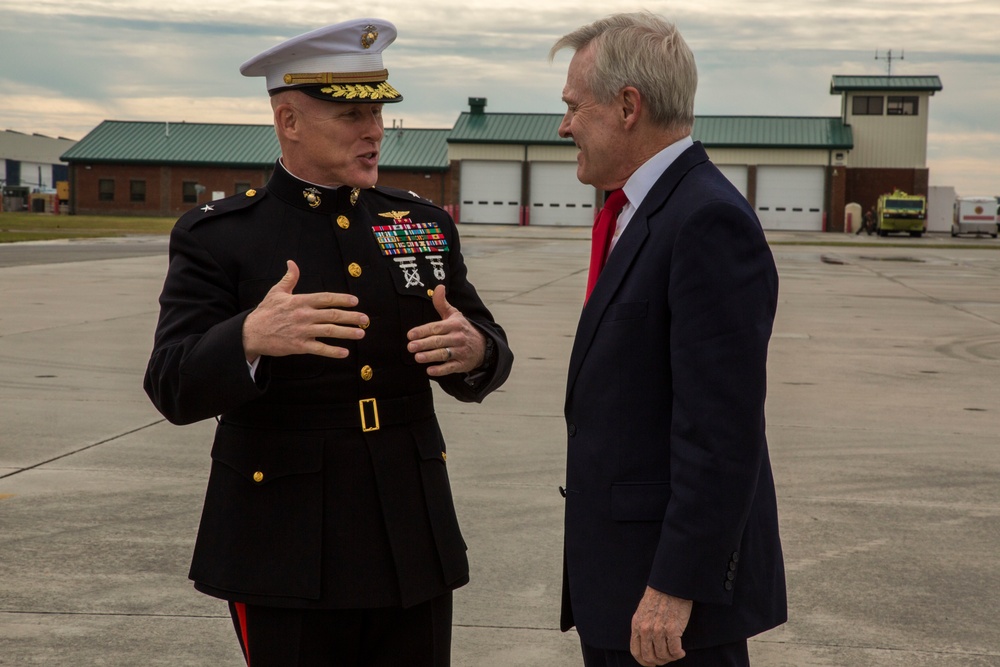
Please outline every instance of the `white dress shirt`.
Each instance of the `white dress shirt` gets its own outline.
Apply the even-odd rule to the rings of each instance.
[[[635,170],[622,188],[628,200],[617,219],[616,228],[609,251],[609,255],[635,212],[658,179],[677,157],[693,144],[693,139],[688,135],[660,151]]]

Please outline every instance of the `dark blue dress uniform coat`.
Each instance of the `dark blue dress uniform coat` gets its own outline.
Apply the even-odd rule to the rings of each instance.
[[[466,548],[456,519],[446,468],[446,446],[434,415],[429,376],[406,349],[408,330],[440,318],[429,297],[436,285],[445,284],[448,300],[493,342],[493,358],[482,370],[439,378],[442,389],[461,401],[479,401],[505,381],[513,361],[505,336],[469,282],[454,222],[443,210],[407,192],[378,187],[359,191],[319,188],[293,178],[279,163],[266,187],[209,204],[182,216],[171,233],[169,269],[160,299],[161,311],[144,385],[155,406],[173,423],[186,424],[218,416],[209,482],[190,573],[198,590],[232,601],[302,608],[357,608],[411,606],[463,585],[468,579]],[[294,293],[323,292],[354,293],[371,322],[362,341],[328,341],[351,350],[347,359],[329,359],[313,355],[262,358],[252,378],[242,348],[242,322],[285,273],[288,258],[298,263],[301,275]]]
[[[647,586],[695,602],[683,643],[687,649],[733,642],[779,625],[786,618],[786,595],[774,489],[766,442],[764,412],[766,355],[777,300],[777,276],[771,253],[752,208],[711,163],[698,142],[686,150],[658,179],[620,237],[581,315],[570,362],[565,410],[568,437],[562,629],[576,626],[583,641],[597,648],[628,651],[631,619]]]

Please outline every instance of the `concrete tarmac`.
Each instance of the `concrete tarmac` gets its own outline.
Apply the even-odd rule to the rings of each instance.
[[[1000,551],[1000,244],[992,239],[908,238],[769,232],[780,275],[780,304],[769,359],[768,431],[778,494],[790,598],[789,623],[751,640],[751,657],[757,667],[977,667],[1000,664],[1000,575],[991,555]],[[0,249],[0,666],[234,666],[243,664],[224,603],[195,592],[186,578],[209,466],[212,420],[181,428],[169,424],[152,408],[141,388],[166,264],[165,238],[21,244]],[[564,453],[563,400],[567,363],[582,299],[589,248],[588,229],[464,226],[462,231],[471,277],[509,334],[517,359],[508,384],[478,407],[438,396],[458,514],[469,546],[473,581],[456,593],[453,658],[455,667],[568,667],[581,665],[576,634],[558,631]]]

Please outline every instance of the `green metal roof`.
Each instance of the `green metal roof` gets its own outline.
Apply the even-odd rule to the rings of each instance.
[[[63,161],[74,162],[152,164],[174,164],[254,167],[271,165],[281,153],[272,125],[252,125],[118,121],[105,120],[62,156]]]
[[[563,114],[521,113],[489,113],[475,114],[468,112],[462,112],[447,139],[448,143],[563,145],[573,145],[573,140],[558,137],[558,129]]]
[[[450,129],[418,129],[386,128],[382,142],[379,163],[381,169],[445,171],[449,168],[446,139],[450,133]]]
[[[878,90],[887,91],[933,92],[944,90],[939,77],[935,75],[921,76],[856,76],[834,75],[831,81],[830,94],[836,94],[849,91],[869,91]]]
[[[708,147],[771,148],[852,148],[854,143],[851,128],[845,125],[840,118],[815,117],[809,118],[786,117],[732,116],[696,116],[693,138],[701,141]],[[572,145],[572,140],[559,138],[557,133],[562,114],[473,114],[466,112],[461,114],[447,140],[451,143],[507,144],[539,144]]]
[[[278,158],[280,150],[272,125],[248,125],[122,121],[104,121],[60,157],[67,162],[197,165],[240,167],[268,167]],[[443,171],[448,169],[447,143],[573,145],[572,140],[560,138],[557,132],[563,114],[520,114],[516,113],[474,114],[463,112],[452,129],[387,129],[381,146],[380,167],[384,169]],[[851,129],[838,118],[811,117],[697,116],[692,136],[709,147],[754,148],[850,148],[854,145]]]
[[[853,147],[852,129],[838,117],[778,117],[756,116],[696,116],[692,137],[710,148],[759,148],[834,149],[838,148],[849,149]]]
[[[61,159],[68,162],[207,165],[235,167],[270,167],[280,155],[280,148],[272,125],[251,125],[117,121],[104,121],[64,154]],[[381,148],[380,167],[386,169],[446,170],[448,166],[446,138],[450,130],[403,129],[387,129]]]

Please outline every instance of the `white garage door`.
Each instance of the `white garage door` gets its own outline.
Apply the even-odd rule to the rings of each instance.
[[[764,229],[779,230],[801,230],[822,231],[825,173],[822,167],[759,166],[757,172],[756,211]]]
[[[716,165],[723,174],[738,190],[745,198],[747,197],[748,173],[747,165]]]
[[[532,162],[530,166],[530,193],[529,224],[549,226],[592,226],[594,221],[596,192],[592,186],[580,183],[576,176],[577,168],[576,163]]]
[[[461,223],[518,224],[521,192],[522,162],[496,161],[464,160],[461,164],[460,206],[459,215]]]

